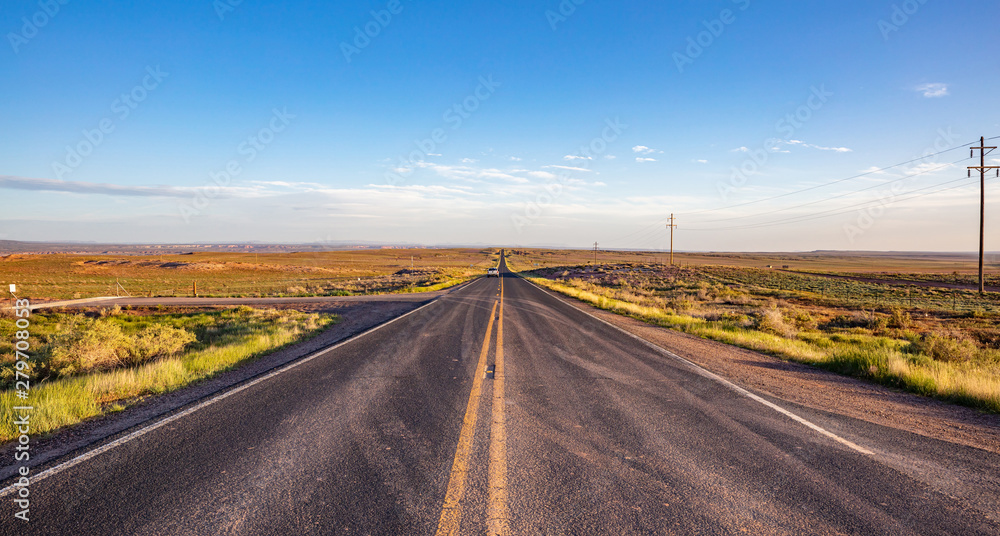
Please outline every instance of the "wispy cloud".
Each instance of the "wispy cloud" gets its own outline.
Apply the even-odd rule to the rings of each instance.
[[[469,158],[463,158],[462,157],[461,162],[467,164],[473,164],[478,162],[478,160],[477,159]]]
[[[843,153],[848,152],[852,152],[852,149],[845,147],[829,147],[806,143],[800,140],[793,140],[783,141],[779,140],[779,143],[784,143],[790,145],[795,145],[826,151],[830,151]]]
[[[652,162],[656,162],[657,160],[653,158],[643,157],[636,157],[635,161],[641,163]]]
[[[662,151],[656,150],[644,145],[637,145],[632,148],[632,151],[637,154],[641,154],[646,155],[656,153],[662,153]]]
[[[557,165],[547,165],[542,168],[553,169],[560,169],[572,171],[585,172],[591,172],[594,171],[589,169],[578,167]]]
[[[82,182],[40,178],[28,178],[12,176],[0,176],[0,188],[37,191],[49,191],[88,194],[97,194],[123,196],[156,197],[190,197],[195,189],[167,186],[134,186],[100,183]]]
[[[693,162],[704,164],[708,164],[708,160],[704,159],[697,159]]]
[[[563,157],[563,159],[568,161],[579,160],[592,160],[592,157],[588,156],[571,155],[567,155]]]
[[[604,158],[609,160],[613,160],[617,158],[617,156],[610,154],[606,155],[605,154]]]
[[[934,98],[943,97],[949,95],[949,88],[947,84],[941,83],[927,83],[915,87],[915,91],[920,92],[926,98]]]

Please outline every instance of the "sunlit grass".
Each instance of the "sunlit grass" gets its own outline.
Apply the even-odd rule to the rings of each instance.
[[[57,378],[32,385],[30,398],[26,401],[17,399],[14,390],[0,391],[0,441],[8,441],[16,437],[12,407],[27,405],[35,407],[30,419],[32,434],[49,432],[104,413],[120,410],[144,396],[168,392],[240,365],[316,333],[336,321],[336,317],[287,311],[252,311],[247,308],[241,308],[231,313],[239,316],[239,324],[228,332],[223,328],[206,337],[214,342],[170,358],[161,359],[137,366],[75,376]],[[211,332],[211,326],[197,318],[197,322],[189,322],[189,327],[198,325],[204,334]],[[168,321],[184,315],[169,315]],[[232,319],[220,315],[219,321]]]
[[[909,353],[910,341],[868,334],[827,334],[816,332],[797,333],[790,337],[740,325],[733,321],[710,321],[690,315],[675,313],[664,308],[641,305],[603,295],[613,290],[586,290],[544,278],[529,278],[532,282],[603,309],[701,337],[777,356],[784,359],[805,363],[841,373],[866,379],[919,394],[934,397],[993,412],[1000,412],[1000,364],[983,361],[948,362],[935,360],[925,355]]]

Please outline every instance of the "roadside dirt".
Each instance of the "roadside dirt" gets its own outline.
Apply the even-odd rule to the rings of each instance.
[[[638,320],[595,308],[577,300],[546,290],[566,302],[646,340],[662,347],[742,386],[773,397],[819,410],[838,414],[888,427],[1000,454],[1000,416],[884,387],[801,364],[784,361],[778,358],[648,324]]]
[[[425,301],[378,301],[368,302],[352,301],[336,302],[332,301],[272,304],[274,308],[292,309],[308,312],[321,312],[341,315],[340,322],[307,341],[287,347],[253,362],[173,392],[157,396],[149,396],[122,411],[93,418],[45,437],[33,437],[31,445],[32,467],[50,463],[73,454],[77,450],[105,440],[111,440],[136,426],[178,410],[190,404],[355,335],[415,309],[434,297],[429,295]],[[6,464],[12,461],[16,442],[0,446],[0,459],[5,460],[0,467],[0,482],[14,475],[15,466]]]

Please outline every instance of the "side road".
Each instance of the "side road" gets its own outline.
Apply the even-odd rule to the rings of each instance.
[[[161,297],[157,298],[137,297],[99,297],[48,302],[32,302],[31,310],[53,308],[102,307],[122,306],[145,307],[155,306],[182,307],[232,306],[245,305],[259,307],[308,304],[314,305],[335,304],[346,302],[425,302],[448,293],[464,285],[460,284],[445,290],[425,292],[369,295],[300,297],[250,298],[229,297],[225,298],[207,297]]]

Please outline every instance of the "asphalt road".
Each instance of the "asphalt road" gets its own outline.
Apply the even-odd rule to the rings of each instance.
[[[15,520],[11,494],[5,497],[0,533],[69,535],[364,534],[407,535],[436,534],[1000,534],[996,455],[844,418],[810,412],[742,390],[611,327],[500,268],[505,277],[478,280],[375,331],[349,341],[31,484],[30,523]]]

